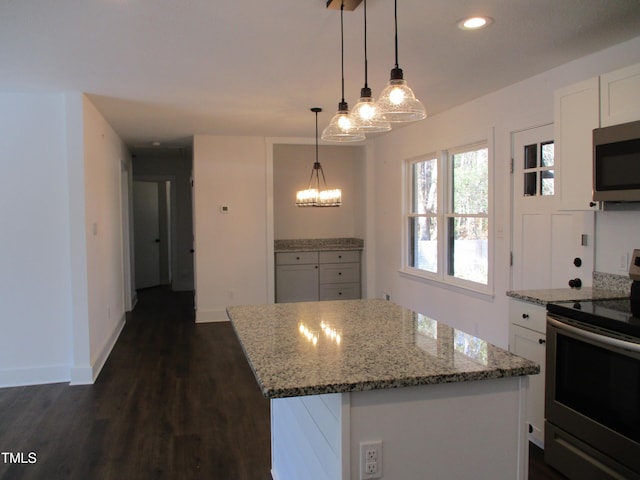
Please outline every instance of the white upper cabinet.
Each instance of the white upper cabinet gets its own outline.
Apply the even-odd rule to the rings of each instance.
[[[554,125],[557,192],[556,196],[558,210],[593,210],[597,209],[597,203],[592,201],[592,130],[599,127],[599,77],[590,79],[555,91],[554,106]]]
[[[601,112],[600,125],[603,127],[640,120],[640,64],[637,64],[600,76],[601,96],[600,100]]]

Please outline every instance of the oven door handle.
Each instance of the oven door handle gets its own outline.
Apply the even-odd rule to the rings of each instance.
[[[549,324],[561,330],[573,333],[577,336],[593,340],[599,343],[635,352],[640,353],[640,344],[635,343],[616,338],[611,337],[575,327],[559,321],[549,316],[548,315],[547,320]]]

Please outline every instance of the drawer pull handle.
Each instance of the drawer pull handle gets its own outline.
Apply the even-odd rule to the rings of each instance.
[[[341,259],[342,257],[342,255],[339,255],[338,258]]]
[[[529,317],[529,315],[525,313],[523,313],[522,316],[523,319],[528,319]]]
[[[342,272],[338,272],[338,275],[342,275]]]
[[[546,340],[542,338],[541,337],[538,341],[539,344],[541,345],[546,343]]]
[[[300,259],[299,255],[297,258],[296,256],[296,260],[300,260]]]
[[[338,295],[341,296],[342,294],[342,292],[338,292]]]

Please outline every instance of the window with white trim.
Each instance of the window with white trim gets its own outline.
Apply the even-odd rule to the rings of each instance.
[[[489,256],[489,230],[490,216],[489,193],[489,150],[486,142],[443,152],[408,162],[409,189],[407,224],[407,251],[405,271],[432,279],[486,291],[490,281]]]

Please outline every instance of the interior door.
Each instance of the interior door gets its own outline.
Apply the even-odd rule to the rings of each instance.
[[[569,287],[569,282],[578,279],[583,286],[591,286],[592,280],[594,249],[594,212],[557,211],[558,202],[555,195],[555,160],[553,134],[553,124],[543,126],[514,133],[512,137],[513,178],[512,289],[519,290]]]
[[[155,182],[133,181],[133,188],[134,238],[135,260],[135,289],[141,289],[160,285],[160,241],[159,222],[160,218],[159,211],[159,184]]]

